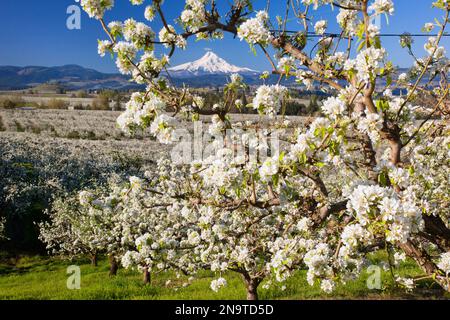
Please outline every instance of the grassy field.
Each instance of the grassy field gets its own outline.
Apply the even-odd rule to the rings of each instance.
[[[233,273],[228,273],[225,277],[228,281],[228,286],[216,293],[209,289],[210,282],[213,278],[211,273],[205,272],[197,276],[187,288],[182,285],[188,281],[185,277],[178,279],[170,272],[153,275],[151,285],[143,285],[141,281],[141,274],[120,269],[117,277],[110,278],[108,274],[108,264],[106,260],[101,260],[98,267],[91,266],[86,258],[70,262],[54,258],[48,258],[37,256],[27,256],[19,258],[10,258],[3,256],[0,263],[0,299],[74,299],[78,300],[93,299],[101,300],[118,299],[131,299],[135,300],[152,299],[174,300],[181,299],[245,299],[245,291],[239,276]],[[259,288],[260,299],[446,299],[450,297],[430,282],[422,281],[420,287],[413,293],[406,293],[402,290],[394,288],[389,272],[382,272],[383,290],[369,290],[366,285],[366,280],[369,275],[365,271],[358,280],[337,287],[336,291],[331,295],[323,294],[317,286],[311,287],[306,282],[306,271],[298,271],[296,275],[287,282],[285,291],[278,286],[267,290]],[[68,290],[66,284],[68,276],[66,272],[69,265],[79,265],[81,269],[81,290]],[[413,262],[406,262],[401,267],[400,275],[416,276],[421,274]],[[374,264],[378,262],[383,254],[379,254],[373,258]],[[170,283],[166,285],[167,279],[171,279]]]

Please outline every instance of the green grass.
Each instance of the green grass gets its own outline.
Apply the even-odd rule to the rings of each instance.
[[[72,261],[36,256],[25,256],[18,259],[13,259],[0,255],[0,299],[102,299],[131,299],[135,300],[150,299],[161,299],[165,300],[182,299],[245,299],[246,294],[240,276],[231,272],[225,275],[229,285],[216,293],[209,289],[210,281],[214,278],[210,272],[201,272],[189,286],[183,288],[183,283],[188,282],[186,277],[176,278],[174,272],[168,272],[152,275],[152,285],[143,285],[141,281],[142,276],[136,272],[119,269],[118,276],[110,278],[108,274],[109,268],[107,261],[101,258],[98,268],[91,266],[86,258]],[[414,293],[405,293],[404,290],[394,288],[388,272],[382,272],[383,290],[369,290],[366,285],[366,280],[369,275],[364,271],[360,278],[345,285],[338,285],[332,295],[323,294],[317,286],[311,287],[306,283],[306,271],[300,270],[285,284],[287,288],[283,291],[279,286],[266,290],[259,288],[260,299],[423,299],[441,299],[450,297],[430,281],[424,281]],[[81,290],[68,290],[66,284],[68,276],[66,272],[69,265],[79,265],[81,269]],[[411,276],[421,275],[420,271],[413,262],[409,261],[401,265],[400,274]],[[372,259],[375,264],[382,258],[382,254],[378,254]],[[166,281],[170,279],[171,283],[166,286]]]

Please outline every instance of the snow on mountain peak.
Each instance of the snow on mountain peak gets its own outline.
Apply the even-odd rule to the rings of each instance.
[[[203,57],[195,61],[186,63],[168,69],[168,71],[179,75],[194,75],[217,74],[229,74],[233,73],[250,74],[260,73],[259,72],[248,68],[243,68],[230,64],[212,51],[208,51]]]

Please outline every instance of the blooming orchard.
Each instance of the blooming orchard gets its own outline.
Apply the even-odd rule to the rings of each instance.
[[[242,274],[249,299],[257,299],[257,287],[264,281],[264,287],[284,282],[298,268],[307,267],[307,280],[311,285],[318,283],[325,292],[331,293],[337,284],[356,278],[365,265],[367,253],[384,249],[390,256],[388,263],[410,257],[430,276],[445,289],[449,289],[448,281],[450,241],[449,218],[449,161],[450,149],[447,100],[449,88],[446,80],[450,64],[440,43],[447,26],[450,7],[446,0],[431,3],[445,17],[434,24],[439,34],[428,39],[422,59],[412,52],[410,43],[401,43],[414,56],[415,64],[411,72],[399,76],[382,44],[378,28],[371,24],[369,9],[376,15],[394,15],[394,0],[305,0],[289,3],[286,16],[278,19],[280,29],[287,27],[283,20],[298,19],[304,29],[293,35],[275,29],[267,11],[254,12],[252,0],[234,0],[228,13],[220,13],[213,0],[188,0],[176,27],[167,23],[163,8],[172,1],[146,1],[145,15],[148,20],[158,17],[164,23],[157,42],[151,27],[132,19],[107,25],[105,12],[113,7],[112,1],[82,1],[83,8],[101,23],[110,39],[99,42],[99,53],[111,52],[116,55],[118,68],[122,73],[132,75],[135,82],[147,84],[146,92],[134,94],[118,123],[125,130],[149,129],[162,143],[170,143],[180,118],[173,115],[182,114],[197,120],[201,114],[213,115],[212,132],[223,133],[232,127],[227,115],[235,104],[235,94],[242,85],[242,80],[235,76],[224,92],[224,105],[207,106],[186,90],[175,88],[160,74],[177,48],[185,48],[190,37],[220,39],[226,31],[266,54],[273,68],[272,72],[283,77],[295,77],[300,85],[319,86],[331,96],[323,102],[322,114],[305,129],[298,128],[294,134],[282,138],[291,145],[284,151],[265,158],[247,156],[248,151],[256,146],[244,134],[237,137],[245,152],[236,157],[236,139],[224,139],[214,155],[185,166],[175,166],[168,160],[160,160],[155,172],[142,178],[133,178],[124,190],[112,193],[117,202],[114,213],[108,208],[104,214],[118,217],[117,237],[122,247],[118,252],[124,266],[155,270],[174,269],[189,275],[206,268],[218,274],[210,286],[215,291],[227,284],[223,274],[229,270]],[[259,87],[250,106],[264,116],[282,118],[287,89],[280,85]],[[341,37],[327,37],[327,21],[315,21],[308,13],[331,5],[336,11]],[[104,208],[103,201],[89,198],[85,202],[91,212]],[[439,80],[432,90],[422,86],[424,76]],[[416,284],[416,280],[396,277],[399,284],[409,289]],[[307,36],[310,27],[321,37],[315,46]],[[278,51],[279,62],[274,62],[267,52],[269,46]],[[162,41],[167,54],[157,54],[153,48]],[[397,88],[405,88],[408,94],[401,97],[391,94]],[[417,106],[418,94],[428,99],[426,105]],[[312,56],[304,48],[312,45]],[[353,36],[357,41],[342,41]],[[131,1],[137,6],[145,1]],[[430,121],[437,115],[440,121]]]

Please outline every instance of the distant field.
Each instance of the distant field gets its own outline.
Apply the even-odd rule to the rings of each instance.
[[[56,137],[73,138],[81,138],[95,140],[116,139],[118,140],[126,138],[116,127],[116,120],[120,113],[107,111],[49,110],[19,110],[0,110],[4,131],[15,132],[25,132]]]
[[[25,132],[55,137],[70,138],[77,138],[93,140],[125,140],[130,139],[118,129],[116,125],[116,120],[121,112],[109,111],[69,110],[43,110],[39,109],[33,110],[4,110],[0,109],[0,130],[10,132]],[[232,122],[259,121],[268,123],[273,121],[266,119],[262,120],[258,115],[242,114],[231,114]],[[302,125],[313,118],[292,116],[286,118],[292,122],[292,126]],[[206,116],[202,116],[200,120],[206,123],[210,122],[210,117]]]
[[[54,94],[47,94],[36,96],[38,95],[21,95],[23,94],[15,95],[9,95],[5,94],[0,96],[4,98],[15,97],[20,97],[24,101],[28,103],[47,104],[51,101],[56,99],[65,102],[70,106],[82,106],[86,107],[92,105],[94,101],[94,98],[81,98],[71,97],[70,95],[60,94],[62,95]]]
[[[60,180],[58,168],[53,168],[50,173],[42,173],[47,171],[46,161],[57,162],[61,168],[71,168],[69,172],[80,170],[82,172],[89,171],[86,166],[94,168],[99,172],[104,171],[108,168],[117,173],[124,174],[121,166],[130,166],[142,165],[142,173],[149,167],[153,167],[153,162],[168,154],[173,146],[161,144],[147,134],[138,134],[134,137],[127,136],[116,127],[116,120],[121,112],[103,111],[65,110],[50,110],[46,109],[26,110],[16,109],[10,110],[0,109],[0,150],[6,161],[32,163],[36,171],[45,175],[57,175]],[[235,114],[231,115],[232,121],[258,121],[260,116]],[[293,126],[302,126],[311,119],[299,117],[290,117]],[[200,117],[204,123],[203,130],[207,132],[210,117]],[[183,124],[182,127],[187,128],[192,134],[193,130],[192,124]],[[72,168],[74,163],[81,165],[76,169]]]
[[[225,276],[229,284],[217,293],[213,292],[209,287],[214,275],[209,272],[202,272],[190,283],[185,275],[177,279],[172,271],[152,275],[152,285],[142,285],[140,273],[119,269],[118,277],[110,278],[108,274],[108,265],[106,260],[101,260],[98,267],[94,267],[88,264],[88,260],[65,261],[58,258],[50,258],[35,256],[18,258],[13,257],[0,259],[0,300],[5,299],[120,299],[142,300],[147,299],[157,300],[162,299],[174,300],[183,299],[237,299],[241,300],[245,299],[245,290],[241,280],[237,274],[228,272]],[[322,292],[318,286],[311,287],[306,281],[306,270],[301,270],[285,283],[276,285],[268,289],[259,288],[260,298],[264,300],[277,299],[408,299],[448,299],[450,296],[429,281],[422,281],[414,295],[395,288],[387,271],[382,271],[382,290],[371,290],[367,288],[366,281],[370,274],[363,272],[360,278],[344,285],[340,284],[332,295],[328,295]],[[81,290],[67,290],[67,269],[68,265],[78,265],[81,269]],[[420,271],[413,262],[408,261],[402,264],[400,275],[419,275]],[[374,264],[379,262],[384,253],[378,253],[371,259]],[[168,279],[172,279],[170,283],[166,283]],[[286,288],[282,289],[283,284]]]

